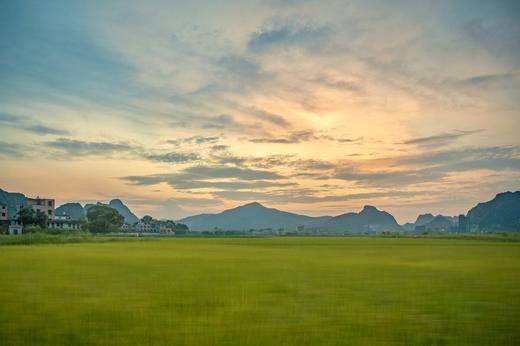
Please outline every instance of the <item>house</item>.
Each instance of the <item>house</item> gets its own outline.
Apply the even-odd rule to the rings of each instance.
[[[8,206],[6,205],[0,205],[0,223],[4,223],[5,224],[9,220],[8,215]]]
[[[140,221],[134,225],[134,230],[137,232],[142,233],[146,233],[153,232],[154,230],[152,223]]]
[[[23,226],[18,224],[13,224],[15,223],[8,225],[8,234],[11,235],[21,235],[23,232]]]
[[[130,224],[124,223],[120,228],[119,226],[119,230],[122,232],[128,232],[132,231],[132,226]]]
[[[154,226],[154,232],[163,234],[167,234],[174,233],[173,229],[172,228],[165,225],[164,224],[156,223]]]
[[[81,225],[80,221],[76,220],[66,219],[56,219],[48,221],[48,226],[50,229],[67,230],[77,231],[81,230]]]
[[[55,213],[55,200],[53,199],[40,198],[38,195],[36,198],[27,198],[27,202],[31,209],[35,211],[39,211],[47,215],[50,220],[54,219]]]

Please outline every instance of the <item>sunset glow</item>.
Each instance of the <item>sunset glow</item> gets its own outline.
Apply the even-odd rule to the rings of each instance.
[[[85,203],[121,198],[139,215],[175,218],[218,211],[252,201],[284,210],[311,215],[333,215],[359,210],[367,203],[394,214],[399,222],[413,221],[419,213],[464,213],[478,201],[491,199],[498,191],[517,190],[520,182],[520,7],[516,1],[436,1],[429,4],[405,1],[157,1],[155,6],[143,1],[100,2],[94,1],[15,2],[0,5],[0,188],[57,199],[56,204],[74,201]]]

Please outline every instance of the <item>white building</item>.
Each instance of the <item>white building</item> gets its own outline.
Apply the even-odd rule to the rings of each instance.
[[[151,223],[139,221],[139,222],[135,224],[134,229],[137,232],[144,233],[153,232],[154,230],[153,226]]]
[[[81,230],[81,225],[80,221],[74,220],[69,219],[71,218],[66,218],[60,217],[49,221],[47,226],[51,229],[66,230],[75,230],[73,231]]]
[[[32,210],[41,212],[48,216],[49,219],[54,219],[54,215],[55,199],[41,198],[39,196],[35,198],[27,198],[27,202],[31,208]]]
[[[23,232],[23,226],[18,224],[10,224],[8,227],[8,231],[9,235],[21,235]]]

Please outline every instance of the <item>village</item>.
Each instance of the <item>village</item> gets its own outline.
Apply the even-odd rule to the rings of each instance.
[[[80,216],[65,212],[61,212],[55,208],[55,200],[51,198],[42,198],[38,196],[35,198],[26,197],[20,194],[17,198],[13,198],[7,201],[0,202],[0,223],[6,230],[8,235],[23,235],[25,226],[21,220],[20,216],[26,209],[37,215],[45,215],[46,225],[47,229],[58,231],[81,231],[85,221],[85,215]],[[126,235],[174,235],[175,231],[173,227],[168,225],[168,221],[156,220],[149,216],[146,216],[141,219],[129,220],[125,218],[125,222],[119,228],[120,233]]]

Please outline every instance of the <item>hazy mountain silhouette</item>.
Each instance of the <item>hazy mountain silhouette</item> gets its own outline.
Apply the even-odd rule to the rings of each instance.
[[[85,212],[86,213],[92,206],[97,205],[106,205],[117,210],[120,214],[124,217],[125,223],[131,224],[135,223],[139,221],[139,219],[123,202],[119,199],[113,199],[107,204],[103,204],[105,203],[98,202],[95,204],[86,204],[84,208]]]
[[[415,226],[420,226],[425,225],[430,222],[436,217],[430,213],[426,213],[428,214],[422,214],[418,216],[415,222]]]
[[[437,215],[429,222],[425,224],[424,225],[426,230],[444,230],[449,231],[455,224],[453,219],[454,218],[441,215]]]
[[[480,230],[520,230],[520,191],[514,192],[506,192],[497,194],[491,201],[480,203],[468,212],[468,216],[470,224],[477,225]]]
[[[131,224],[135,223],[139,221],[139,219],[123,202],[119,199],[114,199],[110,201],[108,205],[113,208],[117,210],[124,218],[125,219],[125,223],[129,223]]]
[[[384,211],[379,210],[373,206],[366,205],[360,213],[347,213],[332,218],[325,223],[323,227],[330,230],[341,232],[357,233],[379,231],[402,231],[401,227],[392,215]]]
[[[434,216],[430,213],[418,215],[415,223],[408,223],[400,227],[393,216],[372,206],[365,206],[361,212],[357,213],[352,212],[332,217],[328,216],[314,217],[288,212],[266,207],[256,202],[213,214],[200,214],[184,218],[178,221],[185,224],[193,231],[213,231],[216,227],[223,230],[235,230],[240,231],[254,229],[273,229],[296,230],[300,225],[308,229],[323,230],[340,233],[354,233],[410,230],[416,226],[423,226],[427,229],[443,229],[448,230],[456,224],[457,218],[443,215]],[[476,225],[481,230],[520,230],[520,191],[499,193],[491,201],[480,203],[470,210],[467,215],[471,225]],[[16,215],[18,207],[28,205],[26,196],[22,193],[10,192],[0,189],[0,205],[7,205],[9,215]],[[67,215],[74,219],[78,219],[85,215],[87,210],[95,204],[87,204],[83,207],[78,203],[66,203],[56,209],[56,216]],[[107,205],[117,210],[124,218],[126,223],[132,224],[140,220],[120,199],[112,199]]]
[[[56,216],[67,216],[72,219],[74,220],[78,220],[85,216],[85,210],[80,203],[66,203],[56,208],[55,213]]]
[[[311,227],[317,226],[324,221],[331,217],[313,217],[286,212],[271,208],[266,207],[257,202],[253,202],[248,204],[224,211],[217,214],[201,214],[181,219],[179,222],[186,224],[193,231],[197,231],[214,230],[216,228],[227,230],[271,229],[276,230],[280,228],[288,230],[289,229],[295,229],[299,226],[304,226]]]
[[[28,205],[26,196],[24,194],[15,192],[8,192],[4,190],[0,189],[0,205],[4,205],[7,206],[8,214],[9,217],[13,219],[13,215],[16,215],[19,206],[26,206]]]
[[[285,230],[296,230],[298,226],[303,226],[310,229],[322,229],[337,232],[342,232],[359,233],[367,231],[397,231],[401,230],[394,217],[386,212],[377,210],[375,207],[367,206],[359,213],[349,213],[333,217],[327,216],[317,217],[313,217],[282,211],[272,208],[268,208],[256,202],[255,202],[224,211],[217,214],[203,214],[187,217],[178,221],[185,224],[193,231],[211,231],[216,228],[228,230],[271,229],[276,230],[281,228]]]

